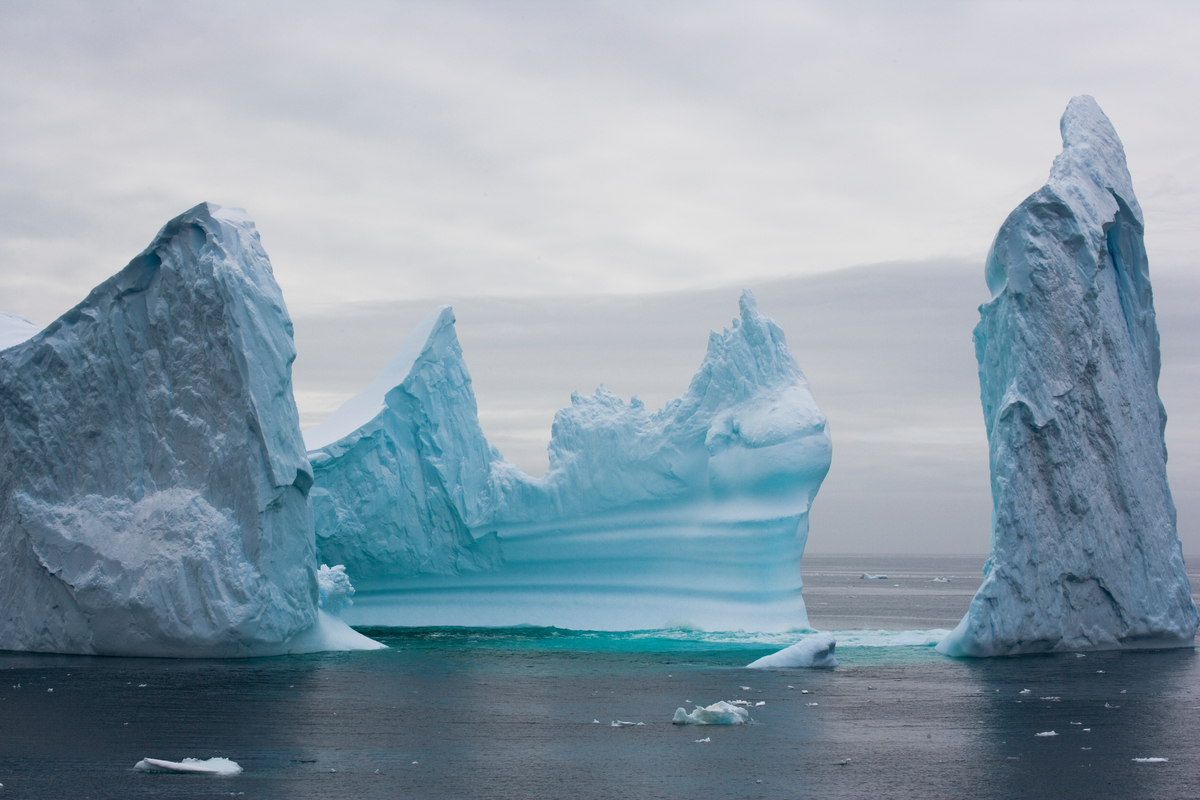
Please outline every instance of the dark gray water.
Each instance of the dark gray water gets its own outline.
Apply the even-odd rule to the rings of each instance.
[[[0,797],[261,797],[265,798],[482,797],[671,798],[684,797],[1160,797],[1200,797],[1200,661],[1194,651],[1074,654],[979,661],[946,660],[928,646],[838,647],[842,667],[832,671],[750,671],[742,665],[779,648],[781,640],[673,631],[635,635],[584,634],[542,629],[479,630],[429,629],[382,633],[390,651],[233,661],[197,661],[0,654]],[[938,622],[943,596],[930,597],[917,569],[886,562],[879,570],[910,576],[872,583],[878,607],[866,609],[870,618]],[[243,766],[245,774],[229,778],[135,773],[133,763],[144,758],[229,757]],[[758,703],[747,726],[676,727],[670,721],[675,708],[737,699]],[[858,562],[812,560],[807,569],[828,574],[828,586],[814,575],[810,600],[865,585],[843,582]],[[851,594],[831,608],[830,618],[851,618]],[[643,726],[612,728],[613,720],[644,722]],[[1136,763],[1138,757],[1168,758],[1166,763]]]

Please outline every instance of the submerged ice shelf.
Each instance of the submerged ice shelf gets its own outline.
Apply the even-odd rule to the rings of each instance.
[[[578,396],[555,416],[546,475],[536,480],[504,461],[479,430],[474,396],[448,308],[438,309],[425,320],[372,386],[306,435],[316,478],[313,494],[321,560],[345,564],[358,592],[345,617],[355,624],[503,626],[530,624],[576,629],[629,630],[691,625],[713,630],[781,631],[807,627],[799,569],[807,534],[809,508],[829,467],[831,448],[826,423],[778,326],[760,312],[747,291],[731,329],[711,335],[707,354],[685,395],[652,414],[636,399],[627,404],[601,387],[592,396]]]
[[[71,310],[29,339],[0,351],[0,601],[0,649],[108,655],[226,657],[377,646],[317,607],[317,576],[308,493],[312,480],[291,389],[292,337],[290,319],[253,222],[240,210],[203,203],[169,222],[145,251]]]
[[[985,275],[993,300],[983,305],[975,335],[984,415],[989,443],[993,497],[992,552],[985,568],[986,577],[960,624],[937,647],[952,656],[989,656],[1044,651],[1192,645],[1198,619],[1176,529],[1176,514],[1166,476],[1165,413],[1157,392],[1160,365],[1159,342],[1143,234],[1143,216],[1132,187],[1122,144],[1108,119],[1090,96],[1072,98],[1060,122],[1064,149],[1055,161],[1047,184],[1024,201],[1004,222],[987,256]]]

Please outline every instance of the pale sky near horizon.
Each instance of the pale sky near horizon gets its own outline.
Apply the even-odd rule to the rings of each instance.
[[[858,549],[895,544],[898,535],[862,509],[903,474],[934,489],[906,496],[904,509],[938,508],[928,533],[908,518],[902,534],[919,537],[925,552],[953,550],[955,515],[969,519],[961,552],[986,551],[986,519],[979,520],[981,422],[969,340],[983,254],[1007,213],[1044,182],[1061,144],[1057,122],[1071,95],[1093,94],[1122,137],[1145,218],[1152,274],[1174,277],[1176,308],[1196,306],[1194,245],[1200,225],[1198,4],[1074,2],[446,2],[4,3],[0,8],[0,308],[46,325],[141,251],[165,221],[203,200],[246,208],[256,222],[297,325],[297,401],[310,422],[374,374],[376,351],[321,327],[323,320],[370,319],[385,339],[402,340],[412,323],[378,314],[380,308],[424,309],[454,299],[488,434],[534,469],[554,397],[594,380],[667,397],[682,391],[633,384],[660,376],[645,345],[602,330],[562,334],[574,317],[560,312],[557,332],[580,348],[578,371],[515,387],[530,357],[486,347],[485,333],[511,327],[550,298],[581,298],[562,307],[609,325],[660,309],[659,331],[680,329],[674,373],[690,375],[704,329],[729,323],[737,302],[718,315],[725,291],[738,285],[788,287],[787,302],[759,301],[779,318],[835,427],[835,469],[814,512],[814,527],[827,499]],[[914,358],[913,369],[955,365],[945,385],[911,376],[902,404],[869,371],[911,342],[933,348],[935,336],[947,359]],[[1190,446],[1200,426],[1167,401],[1176,496],[1200,484],[1200,448]],[[1198,337],[1175,343],[1181,402],[1200,381]],[[931,265],[970,279],[932,297],[907,280]],[[888,274],[866,307],[860,274]],[[907,309],[933,308],[931,297],[953,303],[943,320]],[[1199,494],[1185,515],[1200,548]],[[853,343],[861,371],[834,369]],[[879,318],[905,326],[902,336],[870,328]],[[346,369],[314,376],[306,365],[339,363]],[[527,330],[510,330],[506,341],[531,346]],[[872,446],[899,460],[873,467]],[[950,392],[940,419],[925,406]],[[824,291],[819,309],[796,293]],[[612,303],[628,314],[604,317]]]

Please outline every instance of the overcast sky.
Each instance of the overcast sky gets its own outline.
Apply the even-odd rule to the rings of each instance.
[[[256,221],[297,324],[297,388],[302,414],[309,424],[368,381],[418,318],[436,303],[454,300],[486,430],[516,461],[537,472],[552,409],[601,382],[654,404],[681,393],[703,350],[704,330],[729,323],[740,285],[758,288],[763,308],[782,322],[835,429],[835,466],[820,502],[843,494],[850,515],[829,520],[856,530],[855,549],[892,549],[899,535],[863,502],[887,485],[935,514],[921,550],[985,551],[986,515],[986,462],[969,336],[983,291],[981,257],[1008,211],[1043,183],[1061,145],[1057,121],[1071,95],[1094,94],[1122,137],[1145,216],[1152,274],[1177,279],[1171,300],[1190,308],[1200,210],[1198,3],[1011,2],[438,2],[417,3],[20,3],[0,4],[0,308],[47,324],[140,251],[165,221],[203,200],[244,207]],[[914,374],[902,403],[877,374],[907,342],[945,356],[903,362],[943,377]],[[1176,478],[1190,439],[1171,445],[1176,496],[1200,482],[1200,466]],[[892,480],[902,473],[931,489],[925,500]],[[923,440],[907,471],[885,467]],[[647,347],[637,336],[666,334],[680,345]],[[870,457],[877,437],[893,437],[886,459]],[[1164,393],[1172,419],[1168,439],[1187,430]],[[922,291],[935,273],[946,281],[941,294]],[[659,324],[627,328],[646,314],[659,314]],[[957,525],[977,544],[954,546]],[[904,335],[878,328],[882,319],[904,326]],[[948,435],[961,437],[954,446],[927,443]]]

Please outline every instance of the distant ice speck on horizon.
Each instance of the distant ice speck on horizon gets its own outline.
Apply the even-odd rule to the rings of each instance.
[[[321,559],[344,564],[357,590],[354,606],[344,611],[347,620],[360,625],[553,626],[577,630],[645,630],[684,626],[713,630],[783,631],[807,629],[799,566],[807,536],[809,508],[830,466],[831,445],[826,422],[779,327],[761,312],[747,290],[731,329],[711,334],[707,354],[686,393],[653,414],[635,397],[627,404],[602,387],[556,414],[549,449],[550,468],[543,478],[528,477],[487,444],[479,427],[474,396],[449,307],[438,308],[426,319],[371,386],[306,435],[316,477],[313,495]]]
[[[0,351],[0,606],[0,649],[131,656],[236,657],[376,645],[341,622],[318,613],[315,555],[307,494],[312,478],[299,430],[290,373],[294,353],[290,319],[253,222],[242,211],[204,203],[168,222],[147,249],[75,307],[22,344]]]
[[[748,665],[748,669],[815,668],[834,668],[839,665],[834,653],[837,641],[832,633],[823,632],[809,635],[800,641],[778,652],[760,658]]]
[[[1020,204],[1002,225],[986,259],[985,277],[993,298],[982,306],[975,337],[992,479],[992,552],[985,566],[986,577],[960,624],[937,647],[951,656],[992,656],[1044,651],[1191,646],[1199,623],[1176,529],[1176,514],[1167,480],[1164,432],[1167,419],[1157,391],[1160,366],[1159,341],[1143,234],[1143,214],[1133,191],[1123,147],[1111,123],[1090,96],[1072,98],[1060,122],[1064,149],[1054,162],[1047,184]]]

